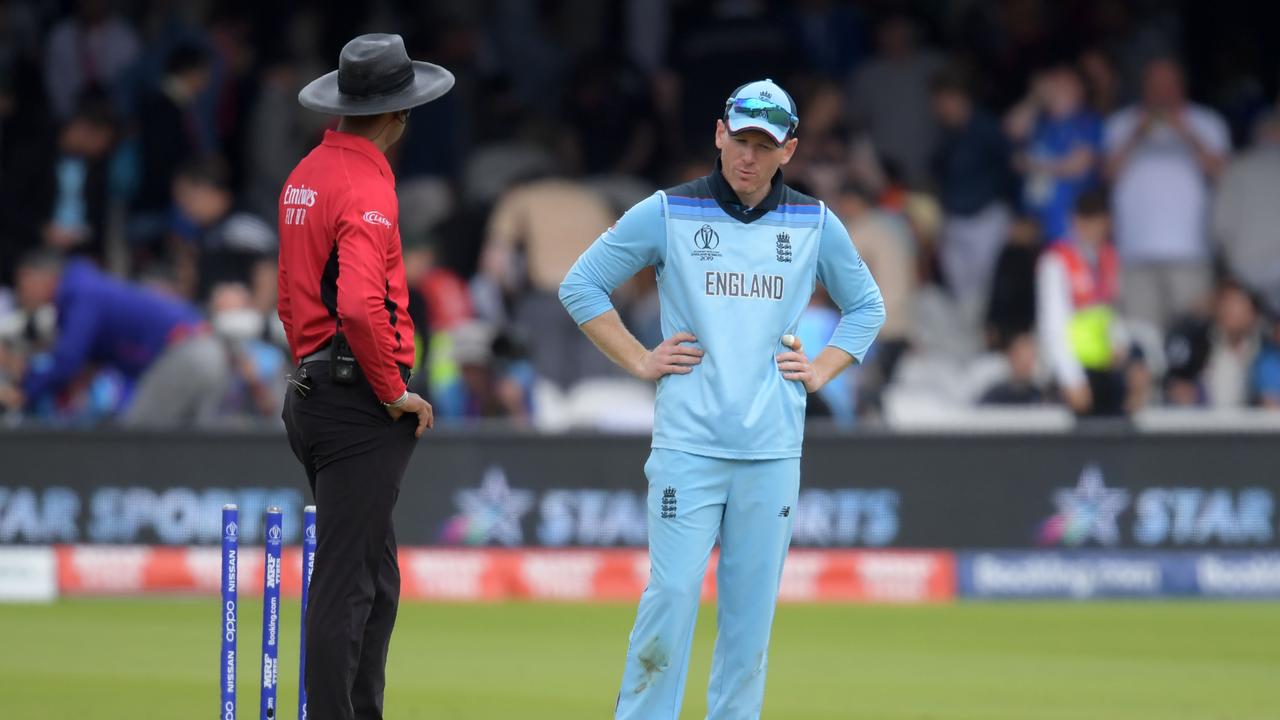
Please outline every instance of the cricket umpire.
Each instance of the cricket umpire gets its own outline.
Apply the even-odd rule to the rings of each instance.
[[[394,177],[384,153],[404,134],[410,109],[440,97],[454,85],[453,75],[437,65],[410,60],[399,35],[374,34],[355,37],[342,50],[338,69],[311,82],[299,92],[299,103],[312,110],[342,116],[340,124],[293,169],[279,198],[279,312],[297,368],[292,374],[283,414],[292,450],[305,468],[317,507],[317,550],[306,620],[306,687],[311,720],[382,719],[387,653],[397,611],[400,583],[392,516],[402,477],[419,436],[434,423],[430,404],[405,388],[414,356],[414,329],[408,313]]]
[[[579,258],[561,286],[560,298],[581,328],[609,358],[639,378],[657,381],[652,451],[645,468],[651,573],[630,638],[615,717],[630,720],[673,720],[679,716],[703,577],[714,543],[719,539],[717,639],[708,689],[708,720],[746,720],[760,717],[774,608],[797,502],[806,398],[867,351],[885,318],[881,293],[839,219],[821,202],[785,186],[781,170],[795,152],[799,119],[790,95],[770,80],[741,85],[728,97],[714,131],[719,157],[712,174],[655,194],[632,207]],[[663,343],[646,350],[624,326],[608,297],[614,288],[647,265],[657,267]],[[817,281],[841,308],[842,317],[826,347],[811,361],[794,336]]]

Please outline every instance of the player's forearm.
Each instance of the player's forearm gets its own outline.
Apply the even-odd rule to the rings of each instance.
[[[640,369],[644,358],[648,351],[624,325],[616,310],[610,310],[580,325],[581,329],[603,354],[613,362],[633,376],[640,377]]]
[[[846,351],[834,346],[827,345],[812,362],[813,371],[819,387],[824,386],[855,362],[855,358]]]

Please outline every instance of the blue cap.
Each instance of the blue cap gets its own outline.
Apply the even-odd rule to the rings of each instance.
[[[747,83],[737,88],[726,101],[724,118],[729,132],[734,134],[751,129],[761,130],[767,134],[779,145],[783,144],[795,130],[799,122],[794,101],[788,93],[770,79]]]

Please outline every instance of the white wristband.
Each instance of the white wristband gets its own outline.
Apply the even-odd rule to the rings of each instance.
[[[402,407],[407,402],[409,395],[407,390],[396,400],[389,403],[383,403],[385,407],[395,409]]]

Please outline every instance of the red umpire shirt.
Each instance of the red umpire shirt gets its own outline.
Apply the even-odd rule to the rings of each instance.
[[[398,366],[411,367],[414,357],[414,327],[406,309],[408,300],[398,224],[398,209],[394,176],[384,154],[370,140],[350,134],[327,130],[322,143],[300,162],[288,178],[279,200],[279,227],[280,247],[278,309],[295,362],[328,346],[340,324],[361,369],[381,402],[395,402],[407,388]]]

